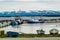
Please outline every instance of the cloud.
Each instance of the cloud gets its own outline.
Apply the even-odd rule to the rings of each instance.
[[[38,1],[36,0],[0,0],[1,1]]]
[[[39,1],[60,1],[60,0],[36,0]]]
[[[0,1],[4,1],[2,2],[7,1],[16,1],[14,0],[0,0]]]
[[[17,1],[38,1],[36,0],[14,0]]]
[[[60,0],[0,0],[1,1],[60,1]]]
[[[54,0],[52,1],[52,0],[50,1],[50,0],[48,0],[48,3],[47,0],[42,0],[42,3],[41,0],[8,0],[8,1],[13,1],[13,2],[5,2],[5,1],[7,1],[7,0],[3,0],[4,2],[0,2],[0,11],[7,11],[8,10],[8,11],[11,11],[11,10],[19,10],[20,8],[21,10],[27,10],[28,11],[28,10],[60,10],[60,1],[59,0]],[[26,2],[26,1],[37,1],[37,2]],[[14,1],[19,1],[19,2],[14,2]],[[25,1],[25,2],[20,2],[20,1]],[[0,0],[1,1],[1,0]],[[54,1],[54,2],[53,1]]]
[[[16,10],[16,11],[20,9],[23,10],[27,11],[30,10],[60,10],[60,4],[56,3],[58,4],[54,3],[53,4],[51,3],[36,3],[38,2],[30,3],[25,3],[27,2],[23,3],[13,3],[15,2],[9,4],[9,3],[0,4],[0,11],[8,11],[6,10],[11,11],[12,10]]]

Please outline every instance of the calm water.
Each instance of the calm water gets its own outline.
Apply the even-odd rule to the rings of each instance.
[[[3,27],[5,28],[0,28],[1,30],[5,30],[5,34],[7,31],[13,31],[21,33],[28,33],[26,34],[31,33],[36,34],[37,33],[36,30],[38,30],[43,29],[47,35],[48,33],[49,35],[49,30],[53,29],[54,28],[59,30],[59,34],[60,32],[60,23],[42,23],[44,24],[39,23],[37,24],[24,24],[17,26],[12,27],[14,26]]]
[[[60,32],[60,23],[42,23],[30,24],[24,23],[24,24],[16,26],[12,27],[14,26],[9,26],[2,28],[0,28],[0,30],[5,30],[5,34],[7,31],[13,31],[21,33],[31,33],[36,34],[37,33],[36,30],[38,30],[43,29],[47,35],[48,33],[49,35],[49,30],[50,30],[54,28],[59,30],[59,34]],[[8,17],[3,17],[5,18],[0,17],[0,21],[1,19],[5,20],[3,19],[8,19]],[[14,17],[10,17],[9,21],[11,19],[15,20],[14,19]]]

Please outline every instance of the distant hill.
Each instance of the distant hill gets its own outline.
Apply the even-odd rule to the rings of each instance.
[[[18,12],[14,11],[10,11],[12,12],[7,11],[3,12],[0,12],[0,17],[12,17],[19,16],[17,17],[22,16],[49,16],[47,17],[54,16],[52,17],[56,16],[60,16],[60,11],[56,11],[48,10],[45,10],[41,11],[32,11],[28,12],[24,11],[16,11]]]

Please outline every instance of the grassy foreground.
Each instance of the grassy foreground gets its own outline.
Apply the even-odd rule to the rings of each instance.
[[[40,37],[60,37],[60,34],[52,34],[54,35],[50,34],[19,34],[19,36],[17,37],[24,38],[29,38]],[[0,35],[0,38],[7,38],[8,37],[7,34],[3,34],[5,35]]]
[[[48,34],[20,34],[19,37],[60,37],[60,34],[52,34],[54,35]]]

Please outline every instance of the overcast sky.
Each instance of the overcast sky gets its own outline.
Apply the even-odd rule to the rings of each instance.
[[[1,1],[60,1],[58,0],[0,0]]]
[[[58,0],[0,0],[0,11],[10,11],[14,10],[18,11],[19,9],[22,10],[27,10],[25,11],[34,10],[56,10],[60,11],[60,1]]]

